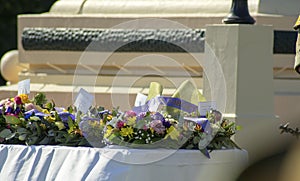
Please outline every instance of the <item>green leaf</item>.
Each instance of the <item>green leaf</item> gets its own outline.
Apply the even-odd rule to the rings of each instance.
[[[13,116],[4,116],[6,120],[6,123],[13,124],[20,124],[21,122],[17,117]]]
[[[19,135],[18,139],[21,141],[25,141],[27,136],[27,134],[22,134],[20,135]]]
[[[134,139],[133,144],[145,144],[145,141],[143,140],[135,140]]]
[[[69,113],[73,113],[74,111],[72,106],[69,106],[67,109],[67,110]]]
[[[16,133],[12,133],[6,137],[6,141],[7,140],[11,139],[15,137]]]
[[[27,133],[29,131],[27,129],[23,128],[18,128],[17,131],[19,134]]]
[[[0,137],[2,138],[6,138],[13,133],[10,131],[12,130],[6,129],[2,130],[0,133]]]
[[[36,144],[36,143],[38,139],[38,137],[36,136],[30,136],[32,137],[28,138],[28,142],[25,143],[28,145],[32,145]]]
[[[40,106],[46,103],[47,101],[45,94],[41,93],[40,93],[36,94],[36,96],[34,98],[34,102],[36,105],[40,105]]]
[[[38,143],[41,145],[47,145],[49,143],[50,139],[48,137],[44,137],[44,139],[43,139]]]
[[[193,140],[193,144],[198,144],[200,141],[200,137],[194,137]]]
[[[35,122],[33,123],[37,130],[37,135],[40,136],[41,134],[41,129],[39,125],[38,126],[37,122]]]
[[[68,119],[68,124],[69,128],[68,132],[70,133],[74,131],[74,125],[73,121],[69,116]]]
[[[45,108],[49,110],[53,110],[54,106],[51,102],[49,102],[45,104]]]

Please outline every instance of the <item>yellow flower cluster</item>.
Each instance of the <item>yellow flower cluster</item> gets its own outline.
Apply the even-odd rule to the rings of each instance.
[[[30,101],[27,94],[19,94],[21,95],[17,95],[20,97],[23,104],[28,103],[30,103]]]
[[[133,132],[133,128],[131,127],[125,127],[121,128],[120,134],[122,135],[120,136],[125,136],[132,137]]]

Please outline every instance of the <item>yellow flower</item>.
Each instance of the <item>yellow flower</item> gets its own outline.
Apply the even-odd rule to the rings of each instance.
[[[177,140],[178,142],[178,138],[180,135],[179,131],[173,126],[169,127],[171,128],[167,128],[167,136],[166,134],[165,139],[169,137],[174,140]]]
[[[133,131],[132,127],[125,127],[121,128],[120,134],[122,135],[120,136],[126,136],[131,137],[133,133]]]
[[[46,109],[42,109],[41,111],[45,114],[50,114],[50,112]]]
[[[30,103],[30,101],[27,94],[19,94],[21,95],[17,95],[21,98],[22,103]]]
[[[65,128],[64,123],[59,121],[60,122],[55,122],[55,125],[59,128],[57,129],[61,130]]]
[[[131,126],[135,124],[136,122],[136,117],[129,117],[127,120],[127,125]]]
[[[108,138],[112,133],[113,129],[112,126],[108,125],[107,124],[106,130],[104,136],[104,138]]]
[[[104,126],[104,122],[101,118],[100,122],[100,126]]]
[[[107,115],[107,117],[106,117],[108,121],[112,120],[113,116],[111,115]]]
[[[154,129],[152,128],[150,128],[151,133],[154,134]]]
[[[49,122],[54,122],[56,120],[55,117],[49,116],[45,116],[44,119],[45,119]]]

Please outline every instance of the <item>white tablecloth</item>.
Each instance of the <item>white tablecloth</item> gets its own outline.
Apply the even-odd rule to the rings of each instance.
[[[123,147],[98,148],[48,146],[32,146],[10,145],[0,145],[0,180],[10,181],[21,180],[61,180],[65,181],[69,180],[73,181],[82,180],[117,181],[198,181],[202,180],[209,181],[231,181],[235,179],[247,165],[248,153],[244,150],[232,150],[212,151],[210,159],[206,158],[202,153],[196,150],[180,150],[154,149],[149,150],[145,149],[127,149]]]

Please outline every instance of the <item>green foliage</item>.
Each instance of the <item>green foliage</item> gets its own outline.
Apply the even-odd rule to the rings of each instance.
[[[4,108],[0,114],[0,143],[5,144],[14,144],[37,145],[55,145],[78,146],[90,146],[89,144],[82,135],[77,122],[70,117],[75,116],[72,108],[56,110],[54,102],[46,102],[46,97],[43,93],[38,93],[30,103],[33,103],[35,108],[32,109],[28,112],[33,111],[33,114],[25,112],[25,103],[19,104],[9,101],[12,99],[5,99],[10,103],[15,105],[9,108],[13,110],[9,112],[3,111],[8,109],[8,107],[2,107]],[[66,115],[66,118],[61,116],[62,114]]]
[[[50,105],[52,104],[51,103],[47,103],[47,100],[45,95],[41,93],[37,93],[39,94],[35,95],[34,100],[34,104],[41,106],[45,104],[47,105],[44,107],[47,107],[51,109],[51,107],[55,107]]]

